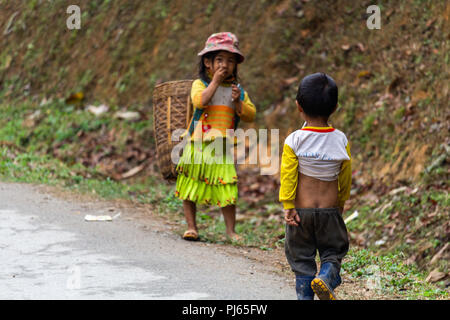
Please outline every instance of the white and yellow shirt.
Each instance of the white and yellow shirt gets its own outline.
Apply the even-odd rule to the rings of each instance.
[[[241,112],[235,111],[235,107],[232,101],[232,89],[231,84],[222,84],[219,86],[208,104],[204,106],[201,102],[202,92],[206,89],[206,85],[199,78],[193,82],[191,92],[191,98],[194,109],[204,109],[204,111],[199,119],[192,118],[191,121],[197,121],[198,123],[192,134],[191,140],[196,140],[201,139],[206,140],[210,140],[218,133],[223,136],[226,136],[226,129],[234,129],[235,113],[239,116],[242,121],[247,122],[251,122],[255,119],[256,109],[245,90],[242,102],[242,108]],[[192,125],[190,123],[188,128]]]
[[[294,202],[296,195],[298,180],[298,172],[317,179],[325,181],[331,181],[338,180],[338,205],[342,208],[345,202],[349,198],[351,185],[351,156],[349,143],[344,133],[332,127],[315,127],[305,126],[301,129],[295,131],[286,138],[283,150],[281,166],[281,174],[280,178],[281,182],[279,198],[285,209],[295,208]]]

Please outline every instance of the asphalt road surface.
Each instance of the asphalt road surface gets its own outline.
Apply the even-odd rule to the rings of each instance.
[[[133,213],[97,204],[59,197],[46,192],[44,187],[24,184],[0,183],[0,299],[178,299],[182,300],[209,299],[215,300],[233,299],[296,299],[294,286],[286,278],[278,274],[269,266],[243,256],[229,254],[212,244],[186,242],[173,233],[165,232],[161,222],[151,221],[151,217],[137,217]],[[120,216],[111,222],[87,222],[84,215],[116,215],[120,210]]]

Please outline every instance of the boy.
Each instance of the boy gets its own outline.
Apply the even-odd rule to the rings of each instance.
[[[301,81],[296,98],[296,105],[305,124],[300,130],[296,130],[286,138],[282,156],[279,200],[283,203],[286,225],[285,255],[296,277],[296,291],[298,300],[313,300],[315,294],[322,300],[336,300],[334,290],[341,282],[340,273],[341,261],[347,252],[349,245],[346,226],[342,218],[343,207],[350,194],[351,180],[351,157],[348,141],[344,133],[328,125],[329,116],[336,110],[338,101],[338,89],[333,79],[324,73],[316,73],[307,76]],[[320,273],[315,277],[317,269],[315,259],[317,249],[321,262]]]

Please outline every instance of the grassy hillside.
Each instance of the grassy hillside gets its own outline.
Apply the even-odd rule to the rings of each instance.
[[[86,103],[104,103],[125,108],[138,108],[150,117],[152,91],[155,84],[163,81],[195,77],[198,52],[209,34],[219,30],[230,30],[239,36],[242,49],[247,58],[240,71],[243,84],[258,107],[258,125],[280,128],[285,134],[300,126],[293,101],[300,78],[311,72],[324,71],[335,77],[340,89],[340,110],[332,121],[350,136],[359,171],[368,180],[375,179],[389,185],[399,181],[418,181],[430,161],[430,155],[442,156],[448,129],[449,65],[449,5],[444,1],[420,1],[382,2],[382,29],[370,31],[366,26],[366,8],[369,2],[355,5],[353,1],[322,1],[318,2],[290,1],[197,1],[192,4],[185,1],[81,1],[81,30],[67,30],[67,1],[5,1],[1,2],[0,27],[4,34],[1,40],[0,71],[1,90],[3,98],[18,98],[39,102],[43,99],[62,98],[79,91],[84,93]]]
[[[161,203],[161,210],[180,211],[180,204],[168,195],[171,186],[161,183],[155,164],[152,125],[152,93],[155,85],[164,81],[196,77],[197,53],[210,33],[227,30],[237,34],[246,60],[239,69],[242,85],[248,91],[258,110],[255,127],[280,128],[281,139],[302,125],[293,101],[300,79],[309,73],[323,71],[333,76],[339,87],[339,108],[331,120],[332,124],[346,133],[351,141],[354,160],[352,198],[345,213],[346,217],[358,210],[359,216],[348,224],[353,244],[377,253],[401,252],[405,262],[427,272],[434,271],[447,274],[440,286],[447,287],[450,231],[448,184],[449,162],[450,4],[446,1],[381,1],[381,30],[369,30],[366,25],[368,1],[236,1],[183,1],[179,0],[129,1],[78,1],[82,14],[80,30],[68,30],[66,25],[68,1],[22,1],[0,0],[0,108],[1,176],[22,181],[46,182],[57,180],[83,190],[102,190],[104,195],[128,196],[145,203]],[[240,173],[240,216],[243,232],[262,226],[261,233],[249,235],[248,244],[264,243],[263,249],[283,244],[281,214],[277,199],[278,176],[258,176],[248,169]],[[108,105],[108,111],[99,117],[87,111],[87,105]],[[137,120],[127,121],[115,116],[122,111],[137,111]],[[205,210],[201,221],[208,229],[216,210]],[[136,167],[141,169],[141,175],[128,180],[121,180]],[[83,92],[83,98],[69,105],[67,98],[77,92]],[[214,238],[213,228],[204,231]]]

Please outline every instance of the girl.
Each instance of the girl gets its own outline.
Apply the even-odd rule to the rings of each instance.
[[[236,128],[239,121],[252,122],[255,116],[256,110],[249,98],[247,92],[243,91],[237,81],[237,66],[244,61],[244,57],[239,50],[237,37],[228,31],[211,35],[207,40],[204,48],[200,53],[199,78],[192,83],[191,98],[194,108],[194,114],[190,124],[184,135],[190,137],[177,166],[178,174],[175,195],[183,201],[184,212],[188,228],[182,237],[186,240],[199,240],[196,222],[196,204],[216,205],[220,207],[226,224],[226,233],[231,240],[240,240],[235,231],[236,200],[238,195],[236,170],[233,162],[225,150],[219,155],[206,152],[206,148],[216,139],[222,139],[223,147],[227,138],[226,130]]]

